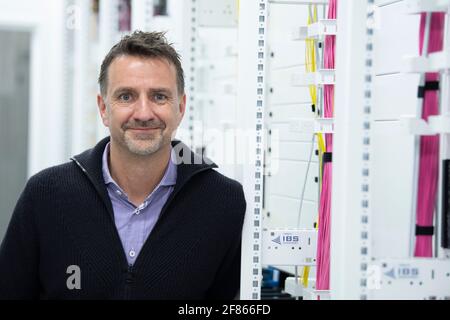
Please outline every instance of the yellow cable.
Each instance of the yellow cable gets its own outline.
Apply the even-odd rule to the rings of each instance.
[[[307,288],[308,286],[308,284],[310,269],[312,267],[308,266],[304,266],[303,269],[303,271],[301,279],[300,279],[302,284],[304,288]]]

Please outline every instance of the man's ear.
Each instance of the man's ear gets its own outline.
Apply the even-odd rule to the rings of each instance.
[[[97,103],[102,121],[105,126],[105,127],[109,127],[109,120],[107,112],[107,108],[104,100],[101,94],[98,94],[97,97]]]
[[[178,125],[180,123],[184,116],[186,108],[186,94],[183,94],[179,101],[179,107],[178,105],[179,111],[179,121]]]

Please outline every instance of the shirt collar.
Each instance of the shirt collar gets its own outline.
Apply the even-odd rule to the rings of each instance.
[[[169,162],[162,179],[158,186],[172,186],[176,184],[177,174],[176,156],[174,151],[171,146],[171,153]],[[115,182],[110,173],[108,161],[108,158],[110,150],[110,142],[108,142],[105,147],[102,158],[102,168],[103,178],[106,185],[112,183],[120,189],[117,183]]]

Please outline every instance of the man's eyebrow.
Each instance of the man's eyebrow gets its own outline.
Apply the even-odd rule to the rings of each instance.
[[[115,89],[113,93],[116,94],[124,92],[135,92],[136,90],[130,87],[120,87],[116,89]]]
[[[148,89],[147,94],[153,95],[154,94],[163,94],[169,97],[171,97],[175,94],[169,88],[161,87],[157,88],[152,88]],[[119,87],[113,91],[113,96],[117,97],[118,96],[123,93],[130,93],[137,94],[137,90],[131,87]]]
[[[162,88],[153,88],[149,89],[149,92],[154,93],[165,93],[169,95],[173,93],[172,92],[169,88],[165,88],[161,87]]]

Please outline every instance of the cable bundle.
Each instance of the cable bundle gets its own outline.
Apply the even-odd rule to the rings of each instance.
[[[331,204],[332,150],[332,134],[325,134],[326,151],[323,155],[323,164],[322,185],[320,197],[319,212],[318,249],[317,250],[317,263],[316,290],[329,290],[330,276],[330,233],[331,223],[330,218]],[[331,35],[325,37],[324,54],[324,69],[335,69],[335,50],[336,36]],[[333,118],[334,90],[334,85],[324,85],[324,101],[323,118]],[[337,0],[330,0],[328,11],[328,19],[336,19],[337,15]]]
[[[432,248],[432,237],[434,232],[433,223],[433,219],[436,201],[439,165],[439,135],[434,136],[421,136],[420,141],[419,176],[418,179],[416,217],[416,241],[414,257],[432,257],[433,253]],[[436,13],[428,14],[424,13],[421,15],[420,32],[420,49],[421,55],[435,52],[443,50],[443,39],[445,20],[445,13]],[[422,117],[426,122],[430,116],[439,114],[439,73],[427,73],[425,76],[425,85],[419,89],[419,98],[423,98]],[[426,30],[429,24],[429,34],[428,45],[425,44],[427,39],[425,38]],[[426,19],[430,19],[428,25]]]
[[[307,38],[305,41],[305,45],[306,73],[312,73],[316,72],[317,66],[317,59],[316,44],[314,38]],[[317,89],[315,85],[309,85],[309,91],[312,103],[312,112],[318,115],[317,96]],[[317,5],[309,5],[308,25],[317,22],[318,18],[317,9]],[[300,217],[302,208],[303,198],[303,194],[305,190],[309,169],[309,165],[311,161],[312,157],[312,153],[311,153],[305,177],[305,184],[304,184],[301,198],[300,205],[298,220],[298,226],[300,223]],[[303,269],[302,279],[302,283],[304,287],[308,287],[308,283],[310,270],[310,266],[305,266]],[[319,145],[325,145],[320,143],[324,139],[319,134]],[[312,142],[312,146],[311,151],[313,150],[314,143],[314,139],[315,135],[313,135]]]

